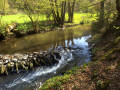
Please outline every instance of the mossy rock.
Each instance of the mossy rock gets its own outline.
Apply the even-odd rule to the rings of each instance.
[[[30,67],[29,66],[29,61],[27,61],[26,64],[26,66]]]
[[[18,73],[18,69],[19,71],[18,67],[19,69],[18,63],[15,63],[15,68]]]
[[[8,76],[8,72],[6,67],[4,74]]]
[[[3,64],[0,69],[0,74],[3,75],[5,71],[5,66]]]
[[[35,59],[34,58],[33,62],[35,66],[38,66],[39,64],[37,60]]]
[[[22,61],[20,64],[20,66],[23,68],[21,69],[28,70],[28,69],[27,65],[26,67]]]
[[[34,66],[32,62],[30,62],[29,65],[30,69],[33,69]]]
[[[46,65],[46,64],[45,60],[41,59],[40,62],[41,65]]]
[[[7,65],[7,70],[10,71],[11,70],[11,66],[9,62]]]

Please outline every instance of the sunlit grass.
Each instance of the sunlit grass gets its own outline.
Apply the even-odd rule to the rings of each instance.
[[[91,22],[92,20],[96,20],[96,14],[84,13],[76,13],[74,16],[74,21],[75,23],[79,23],[83,21],[85,23]]]
[[[2,22],[9,24],[13,22],[22,23],[30,22],[30,20],[28,16],[23,14],[18,14],[16,15],[7,15],[2,17]],[[96,20],[96,15],[95,14],[85,13],[75,13],[74,16],[73,22],[77,24],[78,24],[83,21],[85,23],[93,21],[91,20]],[[44,15],[42,15],[39,17],[39,21],[43,21],[47,20],[46,16]],[[66,20],[65,18],[66,22],[68,18],[68,14],[66,14]]]
[[[26,15],[22,14],[19,14],[15,15],[7,15],[2,17],[2,22],[9,24],[13,22],[20,23],[25,23],[30,22],[30,18]],[[45,15],[41,15],[40,17],[39,15],[39,21],[43,21],[47,19],[46,18]]]

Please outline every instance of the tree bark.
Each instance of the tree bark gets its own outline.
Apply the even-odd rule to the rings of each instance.
[[[117,19],[119,19],[120,21],[120,0],[116,0],[116,7],[118,15]]]
[[[61,14],[61,24],[63,25],[65,20],[65,16],[66,6],[66,1],[62,1],[62,5]]]
[[[6,0],[4,0],[3,12],[3,15],[6,15]]]
[[[76,0],[73,0],[73,2],[72,3],[70,3],[70,0],[68,0],[68,22],[73,22],[74,8],[75,7],[75,2]],[[71,5],[71,4],[73,4]]]
[[[104,1],[101,1],[100,8],[100,22],[102,22],[103,24],[104,20]]]
[[[49,0],[51,4],[50,3],[51,7],[54,20],[54,23],[59,26],[64,24],[65,16],[66,4],[66,0],[64,1],[62,1],[61,6],[61,15],[59,10],[58,1],[57,0],[53,1],[54,0]]]

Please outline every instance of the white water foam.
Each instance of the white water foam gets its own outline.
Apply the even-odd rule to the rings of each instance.
[[[31,73],[26,76],[21,77],[16,79],[11,83],[5,86],[8,88],[11,88],[17,85],[25,82],[30,83],[34,80],[35,80],[35,78],[39,77],[39,76],[48,74],[49,73],[56,72],[56,70],[62,66],[62,65],[68,63],[66,62],[71,61],[73,56],[72,57],[72,53],[69,52],[69,53],[63,50],[62,52],[65,52],[60,54],[62,54],[62,57],[60,61],[59,59],[59,63],[51,68],[45,68],[47,69],[41,68],[37,69],[34,73]]]
[[[21,84],[25,82],[27,83],[31,83],[33,81],[38,77],[42,75],[46,75],[50,73],[56,73],[57,69],[58,69],[66,64],[70,61],[73,60],[73,57],[71,52],[68,52],[63,49],[59,52],[61,52],[61,56],[62,56],[61,60],[58,61],[60,62],[56,65],[50,68],[51,67],[45,68],[39,68],[35,71],[34,72],[27,75],[28,76],[23,76],[16,79],[11,83],[5,86],[8,88],[8,89],[13,87],[19,84]],[[89,45],[88,44],[86,41],[87,39],[91,37],[91,35],[88,35],[90,36],[79,38],[80,39],[75,39],[74,42],[76,46],[82,46],[80,47],[84,48]],[[86,49],[85,51],[87,51]]]

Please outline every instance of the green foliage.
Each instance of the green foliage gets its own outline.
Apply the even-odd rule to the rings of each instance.
[[[0,23],[0,38],[4,39],[6,35],[6,28],[5,30],[6,25],[4,23]]]
[[[63,87],[60,86],[60,85],[65,83],[69,81],[70,77],[70,75],[65,75],[63,76],[57,76],[50,79],[45,82],[44,85],[38,90],[45,90],[54,89],[58,89],[58,90]]]
[[[65,75],[71,74],[71,75],[76,73],[77,71],[80,67],[75,67],[70,70],[65,72]]]
[[[31,23],[21,23],[20,25],[19,23],[16,29],[19,33],[20,32],[27,33],[30,29],[32,27]]]
[[[112,26],[117,30],[120,28],[120,27]]]
[[[0,0],[0,11],[2,11],[4,7],[4,0]],[[8,0],[6,0],[5,5],[5,9],[8,10],[9,9],[9,5]]]

